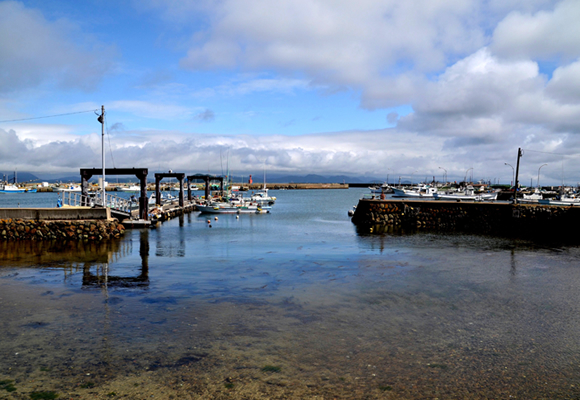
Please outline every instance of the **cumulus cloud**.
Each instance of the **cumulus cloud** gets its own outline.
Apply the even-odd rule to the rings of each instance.
[[[519,11],[513,11],[497,25],[493,35],[493,48],[495,53],[503,57],[512,58],[551,59],[555,58],[574,59],[580,56],[580,14],[580,2],[573,0],[564,0],[556,5],[552,10],[542,10],[535,13],[527,13]]]
[[[0,71],[0,92],[33,87],[43,84],[54,84],[60,87],[88,90],[94,88],[104,74],[110,69],[114,51],[96,43],[83,48],[79,43],[79,28],[69,21],[61,20],[55,22],[49,21],[39,12],[25,7],[22,3],[14,1],[2,1],[0,5]]]

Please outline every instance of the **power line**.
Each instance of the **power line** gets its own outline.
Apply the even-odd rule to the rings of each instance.
[[[0,121],[0,123],[9,122],[15,122],[20,121],[33,120],[47,118],[62,116],[77,114],[83,113],[94,112],[99,111],[97,110],[86,110],[88,111],[83,111],[67,113],[50,115],[46,116],[36,117],[26,118],[20,119],[6,120]]]

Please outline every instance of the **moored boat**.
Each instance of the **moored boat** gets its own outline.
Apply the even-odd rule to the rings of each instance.
[[[17,186],[13,184],[9,184],[5,183],[6,184],[0,184],[0,193],[22,193],[26,191],[26,189],[24,188],[17,187]]]
[[[420,198],[433,198],[437,192],[437,188],[429,185],[418,185],[409,189],[403,188],[393,188],[393,193],[394,191],[393,197],[397,197]]]
[[[497,199],[498,192],[476,192],[472,186],[469,186],[461,190],[455,192],[443,193],[436,193],[432,196],[437,200],[446,200],[455,201],[460,200],[483,201],[492,201]]]

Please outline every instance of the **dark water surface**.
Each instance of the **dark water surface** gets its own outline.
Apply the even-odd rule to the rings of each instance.
[[[101,244],[14,242],[0,242],[0,398],[28,398],[32,391],[55,391],[63,398],[317,398],[580,398],[580,252],[578,247],[556,247],[509,239],[456,234],[359,235],[346,214],[366,190],[351,190],[272,191],[279,198],[271,214],[209,217],[195,213],[163,223],[157,229],[128,231],[123,239]],[[10,381],[17,390],[9,393],[3,381]]]

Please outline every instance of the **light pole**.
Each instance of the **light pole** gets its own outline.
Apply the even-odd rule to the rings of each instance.
[[[540,184],[539,186],[540,178],[540,171],[543,166],[547,166],[549,164],[544,164],[540,166],[538,170],[538,177],[537,182],[538,188],[540,191]]]
[[[464,179],[464,182],[467,183],[466,178],[467,180],[467,175],[470,170],[473,170],[473,168],[469,168],[466,172]]]
[[[444,182],[446,185],[447,181],[447,170],[445,168],[439,167],[438,168],[443,170],[444,171],[444,175],[443,178],[445,182]]]
[[[508,163],[504,163],[504,165],[509,166],[512,168],[512,181],[511,183],[513,186],[515,173],[514,167],[510,164]]]

